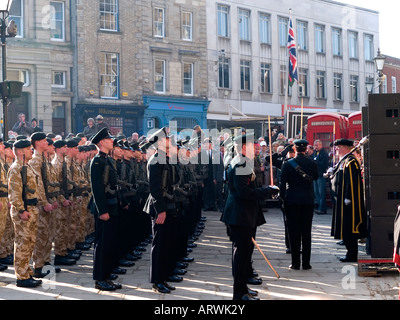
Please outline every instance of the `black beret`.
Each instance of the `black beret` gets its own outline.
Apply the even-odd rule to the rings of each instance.
[[[141,151],[141,149],[139,147],[139,143],[137,142],[135,143],[134,143],[130,145],[134,152],[135,151]]]
[[[335,140],[334,145],[337,146],[341,145],[346,146],[353,146],[353,141],[348,139],[342,138],[340,139]]]
[[[86,137],[85,136],[83,132],[82,132],[78,133],[76,136],[80,138]]]
[[[8,141],[5,141],[3,142],[5,149],[8,148],[12,147],[12,143],[11,145]]]
[[[104,128],[103,128],[93,136],[91,138],[91,142],[95,144],[96,144],[100,141],[104,139],[109,138],[111,139],[112,137],[110,133],[106,127]]]
[[[16,138],[17,142],[19,140],[25,139],[23,140],[27,139],[27,137],[23,135],[18,135]]]
[[[25,139],[21,139],[17,141],[16,141],[13,146],[15,148],[19,149],[26,148],[31,146],[31,142],[29,140]]]
[[[77,147],[78,145],[78,141],[76,139],[70,138],[72,139],[67,139],[66,142],[66,146],[69,148]]]
[[[54,143],[55,148],[60,148],[66,145],[66,141],[64,140],[56,140]]]
[[[52,139],[56,137],[57,136],[53,133],[47,133],[46,137]]]
[[[87,146],[83,145],[79,146],[78,147],[79,152],[86,152],[87,150]]]
[[[307,147],[308,144],[309,146],[309,142],[307,140],[303,139],[297,139],[293,141],[294,145],[298,147]]]
[[[10,146],[11,148],[15,142],[14,140],[8,140],[7,142]]]
[[[50,138],[46,138],[46,139],[48,143],[48,145],[53,145],[54,143],[54,141]]]
[[[31,134],[30,139],[32,141],[39,141],[45,139],[46,139],[46,134],[43,132],[33,132],[35,133]]]

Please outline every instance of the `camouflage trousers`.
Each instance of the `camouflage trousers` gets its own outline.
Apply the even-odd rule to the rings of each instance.
[[[0,240],[2,239],[6,229],[7,218],[9,210],[8,209],[8,198],[6,197],[1,197],[0,200],[0,207],[1,205],[0,212]]]
[[[80,205],[79,216],[79,221],[77,231],[77,242],[84,242],[87,234],[87,222],[88,224],[87,217],[87,207],[89,199],[88,197],[82,197],[82,201]]]
[[[8,209],[8,211],[6,221],[5,232],[4,230],[3,236],[0,242],[0,258],[5,258],[11,254],[13,253],[14,243],[14,228],[13,223],[11,219],[11,216]]]
[[[39,214],[38,208],[35,206],[28,206],[26,210],[32,214],[28,221],[21,220],[19,213],[13,205],[11,208],[11,216],[14,226],[15,235],[14,240],[14,268],[16,277],[18,280],[22,280],[30,278],[33,274],[33,270],[31,268],[29,264],[35,246],[37,231],[38,216]]]
[[[76,248],[77,236],[77,232],[79,223],[81,207],[81,199],[80,197],[76,197],[73,201],[73,205],[70,207],[70,211],[68,219],[68,234],[67,247],[70,251]]]
[[[70,207],[65,207],[60,204],[58,209],[55,213],[56,224],[55,228],[54,249],[54,254],[57,256],[66,256],[68,252],[67,251],[67,244],[69,229],[68,222],[69,224]]]
[[[48,262],[51,260],[45,260],[50,256],[49,251],[51,251],[52,246],[52,242],[54,234],[54,228],[51,227],[54,225],[53,219],[54,221],[56,214],[55,210],[46,213],[43,209],[39,209],[39,214],[37,227],[37,231],[36,242],[32,257],[33,263],[33,268],[43,268],[46,261]]]

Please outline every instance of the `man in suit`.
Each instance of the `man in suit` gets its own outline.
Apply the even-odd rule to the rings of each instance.
[[[260,201],[267,198],[270,188],[256,188],[256,177],[254,171],[254,135],[240,135],[234,139],[236,154],[228,169],[228,180],[229,192],[223,215],[221,220],[227,225],[228,230],[233,247],[232,258],[232,271],[234,279],[233,292],[233,300],[258,300],[256,291],[252,290],[247,287],[247,280],[252,269],[251,262],[252,253],[254,248],[252,240],[255,236],[257,226],[265,224],[265,219],[262,212]]]
[[[313,183],[318,177],[318,171],[317,164],[311,160],[307,158],[305,154],[308,143],[306,140],[295,140],[296,157],[284,162],[281,169],[280,186],[280,195],[282,199],[287,221],[288,236],[290,244],[292,258],[292,262],[289,267],[296,270],[300,268],[300,249],[302,244],[302,265],[304,270],[311,269],[310,261],[311,253],[311,232],[314,203]]]
[[[223,191],[224,177],[224,146],[222,141],[220,144],[220,149],[219,153],[217,152],[216,151],[213,172],[213,181],[215,185],[216,189],[216,202],[219,210],[222,212],[224,207]],[[219,158],[219,162],[218,163],[217,158]]]
[[[201,151],[204,153],[201,160],[207,159],[206,165],[208,170],[208,174],[206,179],[204,179],[204,191],[203,195],[204,211],[216,211],[216,182],[214,178],[214,157],[216,152],[214,151],[213,146],[212,140],[210,138],[206,138],[203,144],[204,148],[205,149]]]
[[[326,214],[326,189],[327,185],[326,182],[326,178],[323,176],[326,172],[329,166],[329,156],[327,152],[323,147],[321,140],[314,140],[314,152],[311,158],[317,163],[318,169],[318,179],[314,183],[314,189],[316,201],[318,207],[316,211],[317,214]]]

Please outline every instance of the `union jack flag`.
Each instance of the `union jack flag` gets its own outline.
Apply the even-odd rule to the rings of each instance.
[[[289,86],[292,86],[295,81],[298,81],[297,67],[296,46],[292,21],[291,17],[289,20],[288,37],[288,42],[287,47],[289,51]]]

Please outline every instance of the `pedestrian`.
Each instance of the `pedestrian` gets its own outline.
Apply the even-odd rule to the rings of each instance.
[[[36,118],[32,118],[31,122],[31,126],[33,130],[33,132],[41,132],[43,131],[42,128],[41,129],[38,125],[38,122]]]
[[[22,135],[26,137],[29,137],[33,132],[33,128],[32,128],[30,123],[26,119],[26,117],[24,113],[19,113],[18,116],[18,120],[14,125],[12,129],[12,131],[16,132],[18,135]]]
[[[29,264],[35,246],[37,231],[37,224],[39,211],[37,207],[38,200],[37,197],[37,190],[36,175],[27,163],[32,157],[31,142],[25,138],[15,142],[13,148],[16,160],[11,166],[9,171],[8,182],[9,199],[11,206],[10,213],[14,226],[14,271],[17,279],[15,284],[20,287],[36,287],[43,282],[33,278],[33,271]]]
[[[160,293],[169,293],[176,288],[167,283],[170,274],[169,255],[174,248],[171,248],[171,224],[174,220],[170,218],[177,215],[173,186],[176,182],[173,178],[172,167],[169,163],[169,139],[165,128],[161,128],[152,135],[148,140],[148,144],[152,145],[156,144],[157,151],[150,157],[147,167],[149,186],[149,194],[143,210],[152,217],[153,237],[150,260],[150,281],[153,285],[153,290]],[[175,277],[178,282],[181,278]]]
[[[324,176],[329,166],[329,155],[324,148],[321,140],[314,140],[314,152],[312,158],[317,164],[318,168],[318,179],[314,182],[314,186],[315,198],[317,207],[316,214],[326,214],[327,207],[326,202],[326,194],[327,182]]]
[[[257,227],[265,223],[265,219],[262,211],[262,207],[260,201],[266,199],[270,191],[266,188],[257,186],[256,176],[253,169],[254,153],[254,136],[249,134],[240,135],[234,139],[234,144],[236,153],[228,168],[228,184],[229,192],[224,211],[221,220],[227,225],[228,233],[232,242],[232,272],[234,280],[233,289],[233,300],[258,300],[257,291],[247,288],[247,282],[252,272],[251,258],[254,247],[252,240],[255,236]]]
[[[205,164],[207,168],[207,176],[204,180],[203,202],[204,206],[204,211],[217,211],[216,204],[216,181],[214,178],[214,157],[220,154],[214,150],[212,141],[210,138],[206,138],[203,144],[204,150],[202,150],[204,157],[202,157],[202,161],[206,160]]]
[[[88,118],[87,121],[87,127],[86,125],[83,131],[84,136],[85,135],[88,140],[97,133],[97,129],[95,124],[95,120],[92,118]]]
[[[104,117],[102,115],[98,115],[96,118],[97,123],[96,124],[96,131],[98,132],[104,128],[106,128],[108,130],[110,129],[107,123],[105,122],[104,121]]]
[[[334,238],[342,240],[347,250],[346,256],[338,258],[343,262],[357,262],[358,256],[358,240],[367,237],[367,214],[364,206],[363,191],[363,187],[360,164],[357,159],[351,152],[353,148],[353,141],[348,139],[337,139],[334,143],[340,159],[337,165],[329,171],[332,181],[332,187],[334,199],[334,203],[331,234]]]
[[[115,246],[116,232],[118,224],[118,201],[116,192],[117,184],[117,173],[108,155],[113,148],[113,140],[107,128],[102,128],[96,135],[92,137],[91,142],[97,146],[98,153],[92,160],[90,166],[90,176],[93,199],[92,206],[92,211],[95,216],[95,234],[93,264],[93,278],[95,281],[95,288],[107,291],[111,291],[122,288],[121,285],[112,281],[116,277],[111,273],[116,260],[115,253]]]
[[[311,233],[314,203],[313,183],[318,177],[318,171],[317,164],[306,157],[305,153],[308,144],[308,140],[298,139],[294,141],[296,156],[284,162],[281,169],[280,186],[280,195],[283,202],[284,213],[287,220],[287,228],[291,254],[291,264],[289,268],[299,270],[301,261],[304,270],[311,269],[310,261],[311,253]]]

